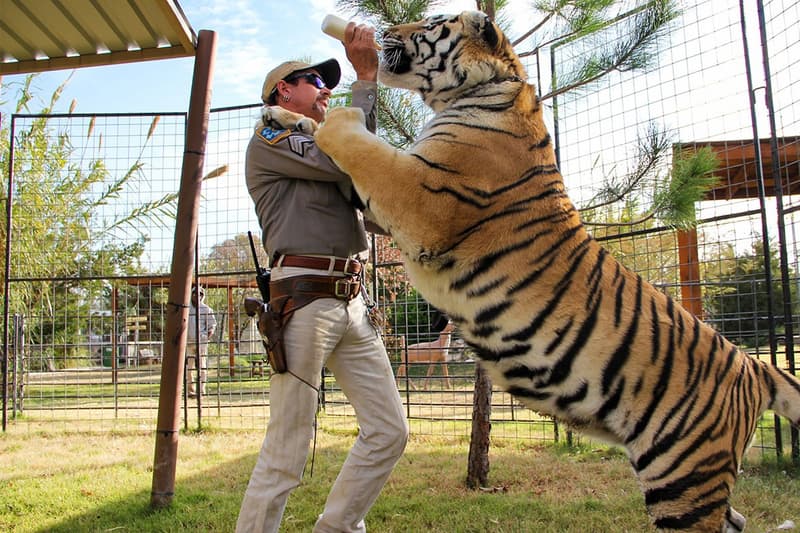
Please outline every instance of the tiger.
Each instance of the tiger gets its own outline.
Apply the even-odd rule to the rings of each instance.
[[[728,503],[745,452],[760,417],[768,408],[800,425],[800,380],[785,371],[750,356],[614,258],[591,237],[568,195],[542,115],[542,103],[510,41],[485,13],[471,11],[455,15],[436,15],[414,23],[390,27],[385,31],[378,78],[384,85],[416,91],[434,114],[409,149],[398,150],[367,131],[361,109],[333,108],[315,134],[315,142],[351,177],[360,198],[397,243],[412,281],[426,300],[450,316],[495,384],[530,408],[625,449],[644,496],[647,512],[656,528],[663,531],[743,532],[746,519]]]

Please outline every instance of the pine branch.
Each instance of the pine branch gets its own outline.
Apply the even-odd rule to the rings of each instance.
[[[646,68],[650,65],[655,54],[652,49],[656,47],[658,41],[665,33],[669,23],[680,14],[672,0],[654,0],[635,14],[630,31],[623,32],[626,38],[620,38],[617,45],[607,52],[592,53],[571,75],[567,75],[563,85],[542,96],[543,100],[555,97],[580,87],[587,86],[614,71],[622,72]],[[569,39],[579,38],[581,34],[576,34]],[[609,22],[608,28],[617,21]],[[597,30],[592,34],[597,36]]]
[[[637,143],[636,168],[617,184],[613,178],[610,183],[606,183],[603,189],[592,199],[588,205],[579,209],[580,212],[592,211],[621,201],[640,185],[668,152],[671,144],[667,132],[659,128],[656,124],[651,122],[648,127],[645,137],[639,137]],[[598,198],[603,199],[598,203],[591,203]]]

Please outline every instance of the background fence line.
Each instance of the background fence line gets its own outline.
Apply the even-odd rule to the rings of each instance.
[[[544,102],[568,191],[596,238],[621,261],[752,353],[794,372],[800,282],[797,239],[800,177],[800,75],[792,65],[800,50],[794,21],[800,19],[798,1],[774,0],[738,6],[689,0],[659,52],[657,65],[643,74],[612,73],[591,86]],[[6,238],[4,293],[4,427],[5,431],[76,430],[154,430],[173,229],[174,196],[179,182],[186,113],[155,113],[11,115],[9,131],[13,166],[6,178]],[[184,427],[263,429],[269,416],[269,373],[255,327],[243,310],[244,296],[257,296],[247,231],[261,235],[244,182],[244,155],[260,105],[212,108],[199,227],[199,279],[220,324],[210,347],[208,395],[197,400],[184,397]],[[589,208],[620,178],[636,170],[641,143],[660,134],[668,150],[651,171],[665,175],[684,158],[705,148],[716,155],[719,181],[695,207],[696,227],[676,230],[656,220],[632,223],[654,201],[651,190],[639,190],[612,204]],[[414,433],[469,438],[475,361],[456,330],[450,345],[447,380],[440,364],[426,384],[427,363],[413,364],[398,384]],[[387,320],[383,338],[395,366],[401,365],[400,353],[410,344],[433,340],[435,313],[411,286],[391,239],[373,236],[368,287]],[[552,420],[520,407],[508,394],[493,393],[493,437],[550,441],[564,435]],[[544,87],[593,43],[579,40],[553,44],[549,54],[525,57],[531,78]],[[355,429],[353,412],[332,377],[325,375],[321,397],[323,427]],[[763,453],[799,455],[797,434],[776,418],[764,417],[755,444]],[[768,64],[761,61],[762,36],[768,48]],[[592,225],[609,219],[618,226]]]

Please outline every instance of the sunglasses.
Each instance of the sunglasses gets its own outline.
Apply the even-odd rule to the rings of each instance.
[[[309,72],[304,73],[293,75],[285,79],[286,82],[293,81],[299,79],[304,79],[309,83],[315,86],[319,91],[327,86],[325,82],[319,75]]]

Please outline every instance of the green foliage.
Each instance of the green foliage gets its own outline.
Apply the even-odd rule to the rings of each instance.
[[[168,224],[174,221],[177,193],[168,193],[158,200],[131,205],[120,202],[122,195],[137,190],[145,176],[141,152],[135,162],[119,176],[114,176],[102,159],[85,160],[83,151],[74,145],[84,145],[95,135],[95,120],[90,121],[84,138],[74,144],[69,130],[58,130],[51,115],[68,80],[59,86],[37,113],[18,122],[14,133],[12,217],[10,261],[13,276],[38,280],[12,282],[9,295],[10,313],[26,315],[28,340],[34,344],[51,345],[55,360],[69,361],[79,358],[84,349],[91,315],[99,309],[110,309],[111,284],[100,279],[142,273],[141,258],[148,239],[145,222]],[[3,117],[0,139],[1,196],[7,200],[10,153],[10,121]],[[30,75],[16,87],[16,111],[30,113],[32,106],[38,102],[33,85],[36,75]],[[146,135],[142,151],[155,132],[159,120],[155,117]],[[2,229],[2,243],[6,241],[5,224]],[[123,293],[137,290],[122,287]],[[102,146],[102,137],[98,137],[98,146]]]
[[[443,4],[444,0],[388,0],[338,0],[337,7],[344,11],[373,20],[379,25],[384,25],[388,26],[413,22],[425,17],[429,11]]]
[[[438,337],[438,332],[432,332],[432,328],[440,315],[438,311],[427,302],[418,292],[416,288],[412,288],[409,292],[399,296],[392,306],[393,312],[390,317],[390,322],[393,334],[405,336],[407,345],[422,342],[431,341]]]
[[[572,59],[569,63],[560,65],[561,73],[551,81],[551,91],[541,98],[548,99],[578,88],[588,88],[594,82],[614,71],[623,72],[646,70],[652,66],[657,55],[657,47],[680,12],[674,0],[658,0],[650,1],[632,11],[632,16],[617,12],[613,8],[628,4],[606,0],[582,0],[575,1],[556,0],[539,2],[536,6],[546,20],[553,19],[556,37],[538,45],[531,54],[543,45],[558,42],[559,46],[580,40],[585,53]]]
[[[710,147],[704,146],[693,152],[678,151],[675,156],[671,174],[665,186],[658,188],[654,196],[654,201],[661,220],[668,226],[686,228],[694,225],[695,211],[694,204],[705,196],[706,192],[716,185],[719,178],[712,174],[719,168],[719,162],[716,155]]]
[[[751,252],[735,257],[733,247],[729,245],[720,251],[720,260],[715,270],[706,272],[707,280],[713,282],[706,289],[704,307],[708,310],[710,322],[724,335],[737,344],[756,346],[765,344],[768,340],[770,321],[768,301],[770,293],[773,301],[774,323],[777,331],[782,333],[786,322],[781,304],[783,297],[778,253],[775,246],[770,246],[765,255],[769,257],[772,283],[768,285],[766,277],[764,243],[759,239],[753,241]],[[792,302],[797,302],[797,287],[792,283],[790,290]],[[796,273],[790,273],[791,278],[796,278]],[[798,312],[794,304],[793,314]]]
[[[667,159],[672,153],[672,143],[668,133],[651,121],[644,135],[638,138],[634,169],[624,175],[615,171],[604,179],[596,194],[580,209],[586,223],[597,226],[623,224],[629,226],[640,225],[651,220],[658,220],[662,225],[672,228],[686,229],[695,226],[695,203],[703,199],[707,191],[714,187],[719,179],[712,174],[718,169],[719,163],[714,151],[708,146],[690,151],[678,151],[672,155],[672,165],[670,171],[664,172]],[[621,205],[621,215],[615,215],[613,207]],[[601,217],[601,212],[611,216]],[[635,212],[637,217],[628,216]]]

